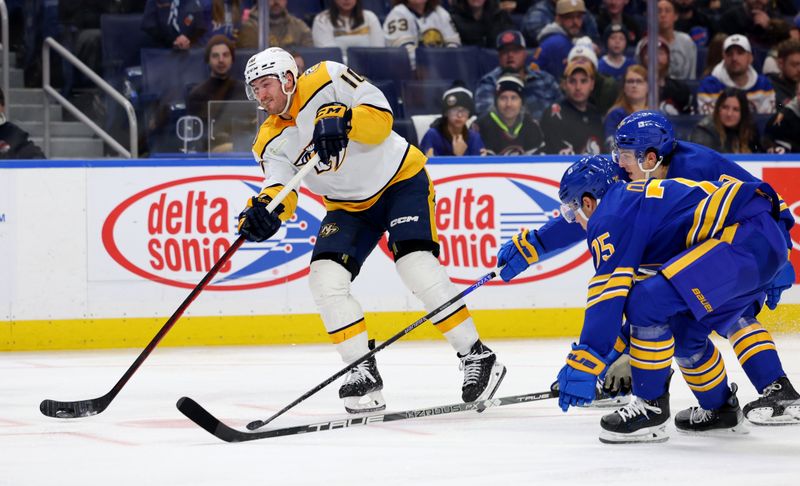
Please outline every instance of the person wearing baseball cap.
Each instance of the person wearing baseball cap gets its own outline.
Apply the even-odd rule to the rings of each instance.
[[[540,43],[538,36],[547,25],[555,21],[557,13],[558,0],[533,0],[529,2],[533,4],[525,13],[520,28],[528,43],[529,47],[534,48]],[[600,42],[600,33],[595,17],[590,11],[586,11],[583,15],[583,24],[581,30],[581,35],[589,36],[595,44]],[[597,3],[597,0],[592,0],[592,3]]]
[[[739,89],[746,92],[750,104],[758,114],[774,114],[776,106],[775,93],[772,84],[766,76],[758,74],[752,66],[753,58],[750,42],[746,36],[739,34],[734,34],[727,37],[723,44],[723,60],[713,68],[711,75],[707,76],[701,80],[697,94],[698,113],[709,114],[713,112],[714,105],[721,92],[727,87]]]
[[[506,74],[501,77],[496,84],[495,100],[495,108],[488,113],[478,118],[471,128],[479,132],[489,154],[504,155],[527,155],[539,153],[544,147],[544,140],[538,124],[524,109],[523,100],[523,94],[524,84],[520,78],[512,74]]]
[[[588,38],[582,38],[570,51],[565,61],[568,64],[573,62],[590,64],[594,72],[594,86],[589,100],[601,113],[605,113],[614,103],[619,93],[620,87],[618,82],[612,77],[599,73],[598,59],[595,53],[593,44],[591,44]]]
[[[564,61],[577,39],[583,36],[582,30],[584,17],[587,11],[583,0],[557,0],[555,20],[544,27],[537,37],[539,47],[534,55],[535,61],[540,68],[550,73],[556,78],[560,78],[564,70]]]
[[[468,129],[467,124],[474,111],[473,95],[460,81],[456,81],[451,88],[445,91],[442,97],[442,116],[435,120],[420,142],[420,149],[428,156],[438,156],[485,155],[485,150],[483,142],[478,133]]]
[[[499,66],[483,76],[478,82],[475,92],[475,102],[478,115],[484,115],[494,108],[496,85],[499,79],[506,74],[513,74],[517,76],[523,81],[524,87],[522,96],[526,110],[534,119],[538,119],[547,107],[561,96],[557,79],[548,73],[540,70],[535,64],[526,62],[528,54],[526,47],[526,40],[520,31],[514,30],[509,30],[498,34],[495,45],[498,51]]]
[[[602,116],[599,110],[590,103],[589,98],[594,87],[595,77],[595,68],[589,63],[574,60],[566,65],[561,85],[564,97],[560,102],[555,103],[546,111],[541,120],[540,124],[546,143],[545,151],[549,154],[575,155],[582,154],[597,154],[602,152],[603,136]]]

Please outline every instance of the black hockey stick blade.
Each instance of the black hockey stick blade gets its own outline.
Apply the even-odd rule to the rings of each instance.
[[[275,429],[251,432],[237,430],[225,424],[211,414],[195,401],[188,397],[183,397],[178,400],[177,409],[193,422],[219,439],[228,443],[242,442],[293,435],[362,426],[469,411],[479,411],[487,408],[545,400],[556,397],[557,393],[548,391],[483,400],[472,402],[429,407],[425,408],[371,415],[364,415],[355,417]]]
[[[46,399],[40,403],[40,412],[46,416],[58,418],[76,418],[93,416],[104,411],[163,338],[179,319],[194,300],[245,241],[244,236],[239,236],[195,287],[139,355],[108,393],[98,398],[73,401],[61,401]]]
[[[265,419],[253,421],[246,425],[249,430],[255,430],[262,427],[322,389],[337,379],[345,374],[350,370],[409,333],[430,319],[446,309],[476,289],[495,278],[497,274],[492,271],[483,276],[453,297],[385,341],[383,343],[349,364],[313,388],[309,390],[291,403],[269,417]]]

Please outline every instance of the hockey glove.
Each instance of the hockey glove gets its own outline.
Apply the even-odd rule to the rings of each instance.
[[[532,264],[538,261],[540,257],[544,252],[542,246],[535,235],[524,228],[523,231],[513,236],[512,239],[503,244],[497,254],[498,263],[498,267],[502,267],[500,274],[501,278],[507,282],[511,280],[526,269]]]
[[[313,136],[313,140],[314,148],[322,161],[327,163],[331,157],[338,155],[340,151],[347,147],[348,143],[348,134],[350,130],[350,121],[353,113],[345,105],[338,103],[330,103],[324,105],[319,108],[316,114]]]
[[[766,305],[771,310],[775,310],[780,300],[782,292],[792,286],[795,280],[795,272],[791,263],[787,261],[775,277],[766,290]]]
[[[283,205],[279,204],[271,214],[267,209],[267,205],[271,202],[272,198],[264,194],[260,194],[249,199],[246,208],[240,213],[239,217],[238,232],[251,242],[262,242],[272,237],[278,230],[282,223],[278,215],[283,212]]]
[[[570,406],[586,406],[595,399],[598,377],[606,367],[606,363],[599,354],[586,345],[573,344],[571,353],[567,356],[567,363],[558,374],[559,406],[565,413]]]

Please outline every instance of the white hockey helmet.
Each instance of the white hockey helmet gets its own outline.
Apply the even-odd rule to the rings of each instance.
[[[298,68],[293,56],[285,50],[278,47],[270,47],[250,57],[246,65],[244,72],[248,99],[257,101],[254,90],[252,88],[251,83],[257,79],[266,76],[271,76],[275,77],[279,80],[283,93],[289,95],[293,94],[296,88],[296,83],[298,75]],[[288,80],[286,73],[291,72],[295,81],[295,86],[291,92],[286,90],[286,84]]]

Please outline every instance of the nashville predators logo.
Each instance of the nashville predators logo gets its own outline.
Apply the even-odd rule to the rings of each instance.
[[[335,234],[339,231],[339,226],[335,223],[326,223],[320,227],[319,234],[319,238],[325,238],[331,236]]]
[[[437,29],[428,29],[423,32],[421,38],[421,45],[428,47],[444,47],[444,39],[442,33]]]

